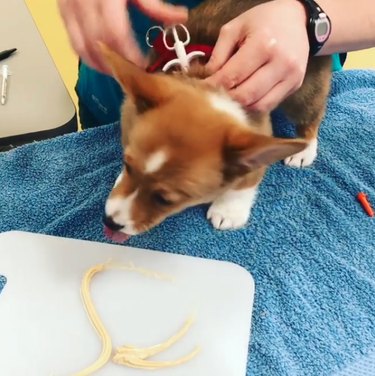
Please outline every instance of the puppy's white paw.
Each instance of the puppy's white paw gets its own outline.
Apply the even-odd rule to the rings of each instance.
[[[224,230],[241,228],[246,225],[250,212],[240,207],[236,208],[227,207],[224,205],[216,205],[213,203],[209,209],[207,214],[207,218],[211,220],[211,222],[216,229]]]
[[[317,139],[312,139],[306,148],[300,152],[289,157],[284,160],[285,165],[298,168],[310,166],[313,163],[317,156]]]
[[[211,205],[207,213],[207,217],[212,223],[215,228],[220,230],[237,229],[245,226],[249,218],[251,209],[256,195],[256,188],[250,188],[239,190],[230,190],[226,192],[221,196],[218,197]]]

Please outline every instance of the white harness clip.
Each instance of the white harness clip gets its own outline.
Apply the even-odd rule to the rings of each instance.
[[[201,51],[194,51],[187,53],[185,48],[190,42],[190,36],[189,32],[184,24],[180,24],[164,29],[158,26],[151,27],[147,32],[146,37],[146,41],[149,47],[154,47],[149,41],[149,35],[152,30],[157,29],[161,31],[163,35],[163,43],[166,49],[170,51],[175,51],[177,58],[172,60],[168,62],[163,66],[162,71],[165,72],[178,64],[185,73],[189,69],[191,61],[195,58],[201,56],[205,56],[205,53]],[[185,32],[186,38],[184,42],[178,37],[177,27],[180,27]],[[173,47],[169,45],[167,39],[168,34],[171,30],[174,41]]]

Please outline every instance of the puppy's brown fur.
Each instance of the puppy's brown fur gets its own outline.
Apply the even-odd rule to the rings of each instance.
[[[120,205],[116,210],[109,208],[107,214],[124,227],[123,231],[129,233],[143,232],[159,223],[168,216],[190,206],[204,202],[214,202],[229,190],[235,191],[258,186],[268,165],[303,150],[308,144],[302,140],[282,140],[273,137],[269,113],[247,113],[247,129],[229,114],[215,110],[206,97],[211,93],[218,93],[217,89],[211,88],[201,79],[208,76],[203,61],[195,62],[188,75],[179,73],[171,75],[161,73],[149,74],[134,66],[103,46],[102,50],[118,81],[128,96],[122,110],[122,130],[127,170],[112,192],[109,199],[132,197],[132,204],[125,215]],[[316,137],[321,120],[324,116],[326,100],[330,88],[331,62],[330,57],[310,57],[305,78],[301,88],[281,104],[287,115],[296,123],[299,136],[308,141]],[[266,1],[258,0],[207,0],[190,12],[187,26],[191,36],[191,43],[214,45],[223,25],[252,7]],[[146,162],[149,156],[161,149],[168,155],[168,159],[156,172],[146,173]],[[234,224],[225,228],[239,227],[238,221],[230,217]],[[247,217],[240,221],[242,226]],[[151,55],[151,61],[158,57]],[[227,220],[223,213],[223,222]]]

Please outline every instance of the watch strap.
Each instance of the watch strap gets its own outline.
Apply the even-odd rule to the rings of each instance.
[[[316,55],[323,46],[326,41],[322,42],[318,41],[315,34],[316,30],[316,23],[320,18],[321,15],[324,15],[330,24],[330,20],[328,16],[317,3],[313,0],[298,0],[304,5],[307,12],[308,17],[307,24],[307,30],[310,48],[310,55],[312,56]]]

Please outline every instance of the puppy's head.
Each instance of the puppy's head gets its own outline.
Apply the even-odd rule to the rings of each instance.
[[[186,208],[200,203],[209,202],[222,191],[232,185],[242,176],[302,150],[307,145],[299,140],[284,140],[253,133],[248,123],[250,121],[244,111],[224,93],[217,92],[196,80],[161,74],[149,74],[125,60],[102,45],[102,50],[113,73],[125,92],[131,114],[123,114],[122,121],[132,121],[132,126],[127,137],[127,144],[124,150],[124,168],[107,200],[105,210],[106,222],[114,229],[130,235],[138,234],[147,230],[161,222],[165,218]],[[268,121],[268,115],[255,117],[253,121]],[[123,129],[128,127],[123,123]]]

